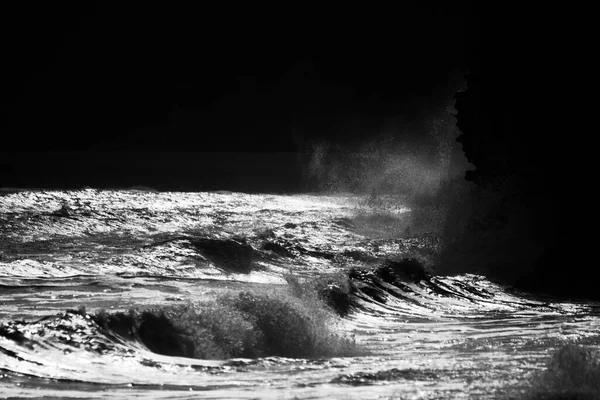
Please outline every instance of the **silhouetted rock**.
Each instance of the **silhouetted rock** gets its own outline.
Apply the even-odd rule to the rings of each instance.
[[[556,50],[542,47],[531,53],[529,32],[534,32],[526,21],[511,21],[511,34],[507,36],[492,29],[482,38],[482,51],[472,63],[466,90],[456,94],[457,125],[462,133],[458,138],[468,159],[476,168],[466,173],[466,179],[478,185],[471,199],[471,213],[464,236],[456,239],[455,247],[473,260],[470,271],[461,270],[461,259],[454,260],[460,273],[483,271],[490,278],[522,288],[558,295],[600,298],[600,293],[588,279],[589,266],[579,249],[587,247],[577,243],[586,235],[578,237],[576,209],[585,209],[583,202],[587,196],[577,196],[583,188],[575,184],[580,174],[585,174],[583,151],[587,141],[573,129],[564,131],[557,126],[563,110],[568,110],[570,100],[564,89],[572,84],[572,78],[556,56]],[[565,117],[575,124],[577,113]]]

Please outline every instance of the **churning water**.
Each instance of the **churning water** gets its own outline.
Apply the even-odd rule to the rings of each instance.
[[[305,399],[312,398],[402,399],[504,398],[507,388],[526,387],[528,375],[543,368],[550,352],[566,343],[598,344],[600,320],[597,303],[560,302],[527,295],[499,286],[478,275],[434,276],[409,257],[428,258],[443,244],[433,232],[410,233],[405,226],[412,210],[370,205],[353,196],[295,195],[252,195],[240,193],[189,193],[134,191],[87,191],[20,191],[0,196],[0,397],[112,398],[216,398]]]

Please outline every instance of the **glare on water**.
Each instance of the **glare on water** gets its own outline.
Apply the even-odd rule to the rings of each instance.
[[[307,279],[333,273],[347,274],[352,268],[371,268],[386,259],[433,252],[440,242],[430,235],[401,236],[411,211],[401,206],[376,210],[352,195],[253,195],[241,193],[191,193],[127,191],[22,191],[0,197],[0,397],[116,398],[351,398],[370,399],[391,398],[418,399],[503,398],[505,388],[525,386],[528,375],[543,368],[550,352],[568,342],[598,345],[598,305],[536,298],[501,287],[478,275],[434,276],[426,281],[405,281],[401,288],[389,282],[357,283],[350,314],[332,319],[330,328],[354,340],[365,352],[353,356],[294,358],[276,356],[207,360],[153,353],[144,343],[105,333],[90,316],[103,310],[109,313],[210,302],[224,294],[251,290],[275,296],[287,290],[286,275],[293,274]],[[252,254],[249,271],[236,269],[199,249],[198,240],[228,240],[233,238]],[[85,312],[65,312],[85,306]]]

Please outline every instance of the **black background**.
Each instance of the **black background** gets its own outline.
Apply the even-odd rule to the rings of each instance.
[[[4,76],[0,186],[75,187],[81,186],[118,187],[140,184],[176,189],[240,188],[246,190],[293,190],[299,187],[301,174],[298,155],[316,138],[342,143],[362,142],[378,135],[390,121],[409,127],[397,135],[422,135],[421,124],[454,93],[462,76],[478,61],[479,15],[468,3],[446,5],[396,4],[387,8],[290,5],[283,7],[232,6],[214,7],[188,3],[162,4],[87,2],[83,4],[23,4],[4,11]]]

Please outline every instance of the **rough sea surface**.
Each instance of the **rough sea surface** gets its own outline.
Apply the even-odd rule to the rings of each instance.
[[[350,357],[198,359],[154,353],[142,342],[113,334],[97,324],[91,316],[103,310],[107,313],[208,302],[222,294],[251,290],[276,293],[287,287],[286,274],[308,279],[335,272],[346,274],[353,269],[368,271],[381,263],[407,256],[434,254],[441,239],[424,231],[412,237],[403,224],[412,211],[401,206],[379,209],[354,196],[244,194],[227,192],[193,193],[86,189],[75,191],[17,191],[0,195],[0,397],[107,398],[322,399],[503,399],[508,388],[526,387],[530,373],[543,369],[550,353],[567,343],[599,344],[600,305],[587,302],[564,302],[528,295],[502,287],[476,275],[432,276],[392,283],[376,278],[354,281],[350,310],[347,316],[337,316],[332,329],[355,340],[368,354]]]

